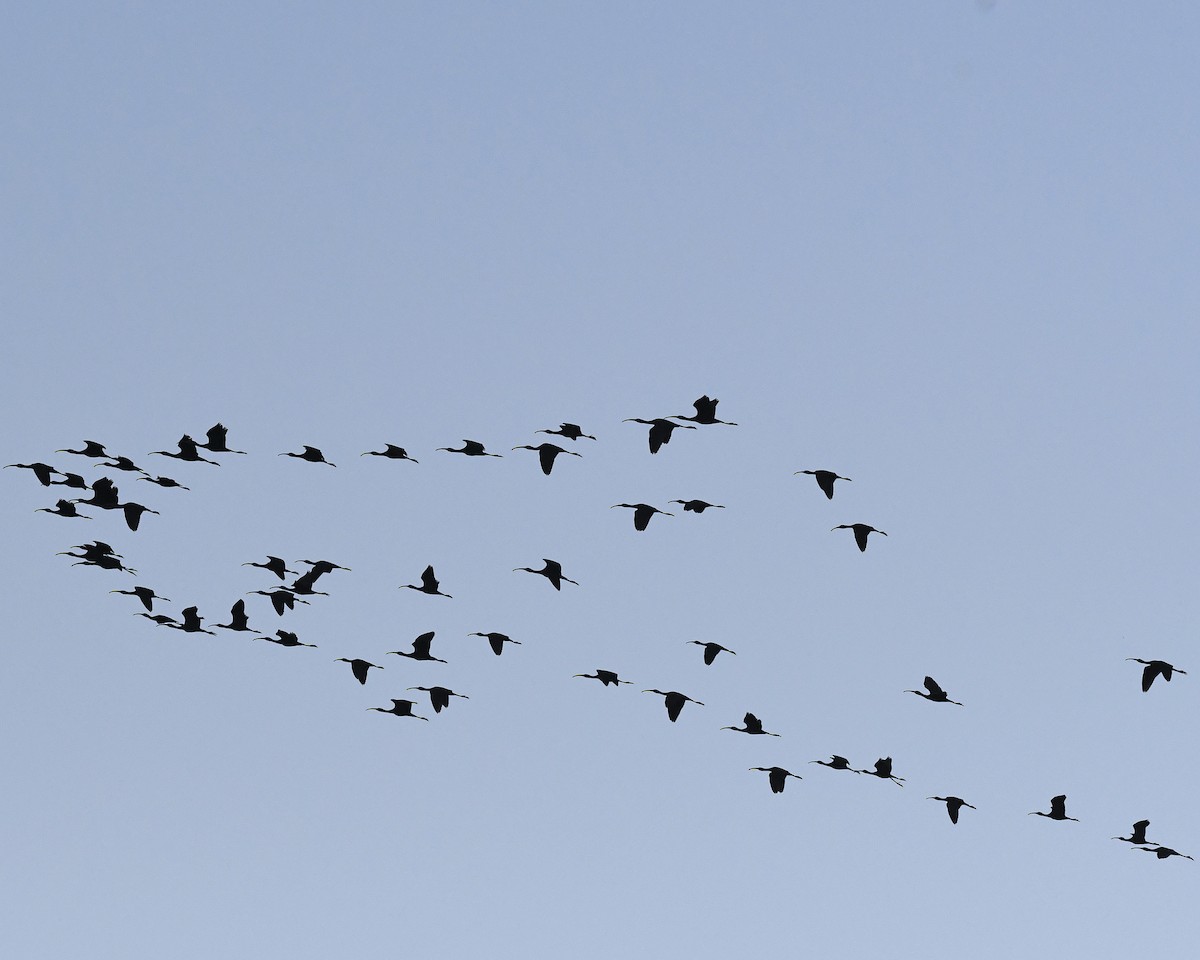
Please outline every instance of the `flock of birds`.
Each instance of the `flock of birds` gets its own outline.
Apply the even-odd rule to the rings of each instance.
[[[103,475],[89,482],[82,474],[62,470],[43,462],[10,464],[6,467],[30,470],[43,487],[59,486],[79,491],[76,497],[58,499],[54,507],[41,507],[37,510],[70,519],[94,519],[79,507],[120,512],[129,531],[137,531],[145,514],[160,515],[158,511],[132,500],[123,501],[113,478]],[[305,570],[292,569],[282,557],[271,556],[242,564],[266,571],[278,581],[269,589],[248,592],[266,597],[279,618],[316,596],[329,595],[315,588],[323,576],[350,569],[325,559],[294,561]],[[625,421],[647,425],[649,453],[656,454],[671,441],[674,430],[737,424],[716,418],[717,400],[704,396],[693,402],[694,414],[657,418],[629,418]],[[161,628],[212,635],[195,605],[181,608],[178,617],[156,611],[155,604],[172,602],[148,586],[138,585],[109,592],[135,597],[145,610],[138,614]],[[126,456],[110,454],[104,444],[87,439],[81,448],[54,451],[97,461],[98,466],[162,488],[191,489],[175,479],[151,473]],[[228,446],[226,427],[219,423],[207,431],[204,443],[184,434],[175,449],[147,453],[184,462],[220,465],[220,461],[201,455],[247,455]],[[95,539],[62,552],[77,564],[138,575],[109,543]],[[229,622],[212,624],[214,628],[253,634],[254,638],[286,647],[316,647],[300,640],[296,632],[278,628],[271,634],[251,628],[244,598],[231,605]],[[877,777],[903,787],[905,779],[894,774],[892,757],[877,758],[872,768],[855,769],[845,757],[833,754],[826,760],[808,761],[833,770]],[[1112,837],[1161,858],[1194,858],[1145,837],[1149,820],[1135,821],[1128,837]],[[1141,690],[1148,693],[1157,678],[1167,682],[1185,671],[1159,659],[1126,658],[1142,665]],[[583,455],[552,442],[513,446],[512,450],[536,451],[542,473],[550,475],[558,457]],[[642,692],[662,696],[668,720],[676,723],[686,703],[705,704],[679,691],[650,688]],[[448,662],[431,654],[435,632],[426,632],[413,639],[411,649],[387,653],[419,661]],[[543,557],[543,566],[513,568],[545,577],[556,591],[565,583],[579,584],[565,575],[560,561]],[[408,687],[425,694],[435,715],[450,706],[451,698],[470,698],[443,685]],[[612,507],[632,510],[634,530],[645,531],[655,514],[675,515],[648,503],[618,503]],[[415,712],[418,700],[391,697],[391,707],[376,706],[367,710],[426,721],[430,719]],[[904,690],[937,704],[964,705],[950,697],[932,676],[925,676],[922,690]],[[447,598],[431,564],[423,570],[418,581],[398,587]],[[795,474],[813,476],[821,492],[832,501],[836,482],[851,480],[826,469],[804,469]],[[746,712],[741,725],[720,728],[752,736],[776,737],[754,713]],[[535,431],[574,443],[582,439],[597,440],[576,424],[562,422],[558,428]],[[767,774],[771,792],[782,794],[788,778],[803,778],[780,766],[749,768]],[[837,524],[832,530],[851,529],[859,550],[866,552],[869,534],[888,535],[868,523]],[[335,661],[347,663],[355,680],[365,686],[370,670],[384,667],[359,657],[340,657]],[[444,447],[437,450],[472,457],[501,457],[476,440],[464,439],[460,448]],[[944,803],[951,824],[957,824],[962,808],[978,809],[958,796],[930,796],[930,800]],[[305,445],[300,451],[277,454],[335,468],[318,447]],[[502,655],[506,645],[521,643],[500,632],[477,632],[469,635],[485,638],[496,657]],[[1059,821],[1077,820],[1066,815],[1066,795],[1052,797],[1049,812],[1033,811],[1029,814]],[[597,681],[606,687],[632,684],[610,669],[573,675]],[[419,463],[402,447],[389,443],[381,450],[363,452],[368,456]],[[737,653],[716,642],[686,641],[701,647],[704,665],[712,666],[720,653]],[[688,512],[723,509],[723,505],[697,500],[671,500]]]

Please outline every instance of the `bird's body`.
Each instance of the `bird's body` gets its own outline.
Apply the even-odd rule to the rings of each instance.
[[[832,500],[834,493],[834,482],[837,480],[843,480],[851,483],[850,478],[840,476],[832,471],[824,470],[802,470],[794,473],[794,475],[800,475],[802,474],[814,476],[819,487],[825,494],[828,499]]]
[[[861,772],[850,767],[848,759],[838,755],[831,755],[830,761],[816,760],[808,762],[823,765],[836,770],[842,770],[857,773]]]
[[[703,660],[706,665],[711,665],[714,661],[720,652],[726,652],[732,655],[736,655],[736,652],[717,643],[694,640],[685,642],[688,644],[693,644],[703,647]]]
[[[690,421],[697,424],[706,425],[720,424],[727,425],[738,425],[734,423],[720,420],[715,417],[716,408],[720,401],[704,395],[692,403],[696,414],[690,416],[686,415],[675,415],[673,419]]]
[[[223,424],[218,422],[206,432],[207,439],[205,443],[197,444],[198,447],[203,448],[215,453],[229,453],[246,455],[245,451],[230,449],[227,444],[227,429]]]
[[[649,689],[642,692],[654,693],[663,696],[668,716],[671,722],[676,721],[685,703],[690,702],[700,705],[705,704],[676,691],[663,691],[655,689]]]
[[[523,445],[513,447],[512,450],[525,449],[537,451],[542,472],[546,475],[550,475],[556,457],[561,454],[583,457],[578,453],[567,450],[553,443],[543,443],[535,446]]]
[[[110,455],[105,449],[105,445],[91,440],[86,440],[83,448],[79,450],[65,449],[61,449],[54,452],[63,452],[98,459],[108,458]]]
[[[748,712],[744,715],[743,723],[744,727],[730,726],[723,727],[719,729],[727,729],[752,735],[763,735],[779,737],[780,735],[776,733],[771,733],[765,730],[760,719],[752,713]]]
[[[678,503],[682,505],[684,512],[693,512],[701,515],[706,509],[725,509],[724,505],[714,504],[697,499],[687,500],[676,499],[668,502],[673,503]]]
[[[769,772],[769,782],[772,792],[776,794],[782,793],[786,784],[786,780],[789,776],[798,779],[803,779],[798,775],[794,774],[781,767],[774,766],[772,767],[762,767],[748,768],[753,771]]]
[[[110,460],[97,465],[98,466],[129,472],[136,472],[146,474],[147,472],[135,464],[130,458],[123,456],[117,456]]]
[[[303,445],[302,451],[297,453],[291,452],[285,452],[278,455],[301,459],[314,464],[319,463],[328,465],[336,468],[336,464],[334,464],[325,459],[324,455],[320,449],[309,445]]]
[[[474,632],[467,635],[486,637],[493,652],[497,656],[502,655],[505,642],[521,645],[521,642],[513,639],[502,633],[494,632]]]
[[[502,457],[502,455],[487,452],[483,444],[477,441],[467,439],[463,439],[464,446],[458,449],[452,448],[436,448],[440,451],[456,453],[474,457],[479,456]]]
[[[107,477],[100,477],[91,484],[91,497],[84,499],[75,499],[74,503],[94,506],[106,510],[118,509],[122,506],[119,501],[119,491],[111,479]]]
[[[1066,816],[1065,809],[1066,795],[1059,795],[1051,798],[1051,809],[1049,813],[1035,811],[1027,815],[1037,815],[1043,817],[1060,821],[1065,820],[1071,820],[1079,823],[1077,818]]]
[[[215,627],[226,629],[239,632],[257,632],[248,625],[248,617],[245,610],[245,600],[239,599],[232,605],[230,614],[231,619],[229,624],[214,624]]]
[[[554,560],[543,558],[544,564],[543,569],[537,570],[530,568],[514,568],[514,572],[528,572],[546,577],[557,591],[561,591],[561,582],[566,582],[578,585],[576,581],[563,576],[561,564]]]
[[[50,465],[39,462],[28,464],[23,464],[17,463],[6,465],[5,469],[10,467],[28,469],[32,471],[42,486],[50,486],[52,483],[52,477],[60,473],[57,469]]]
[[[350,664],[353,676],[358,680],[361,685],[365,685],[368,673],[370,668],[385,669],[380,666],[359,658],[347,658],[343,657],[334,662],[346,662]]]
[[[274,574],[282,581],[285,579],[285,574],[295,574],[297,571],[289,570],[286,566],[286,561],[279,557],[268,555],[266,563],[251,562],[247,562],[240,564],[265,569]]]
[[[384,451],[368,451],[359,456],[365,456],[369,455],[374,456],[397,460],[408,460],[415,463],[420,462],[409,456],[405,449],[390,443],[386,443]]]
[[[175,625],[177,629],[187,632],[194,633],[205,633],[211,635],[216,635],[211,631],[202,628],[201,623],[203,618],[198,615],[198,609],[195,605],[181,610],[182,623]]]
[[[1142,680],[1142,691],[1147,693],[1157,676],[1161,676],[1165,682],[1170,682],[1174,673],[1186,675],[1186,671],[1180,669],[1167,662],[1159,660],[1147,660],[1136,658],[1126,658],[1126,660],[1144,664]]]
[[[278,629],[275,637],[260,636],[255,639],[260,639],[286,647],[298,647],[302,646],[315,648],[316,644],[304,643],[298,640],[298,635],[294,632]]]
[[[926,798],[934,800],[945,802],[950,820],[954,824],[958,823],[960,810],[964,806],[974,810],[977,808],[957,797],[950,796],[943,797],[937,796]]]
[[[584,674],[574,675],[574,677],[579,677],[593,679],[600,681],[604,686],[627,684],[633,685],[631,681],[621,680],[615,672],[598,668],[594,674]]]
[[[71,488],[84,490],[89,488],[89,485],[84,477],[79,474],[68,472],[61,472],[62,480],[52,481],[52,485],[62,485]],[[149,479],[145,477],[140,477],[136,479]]]
[[[433,656],[430,652],[431,643],[436,631],[430,631],[420,635],[413,640],[412,651],[408,652],[398,651],[390,651],[389,654],[404,656],[414,660],[447,663],[447,661]]]
[[[904,691],[920,696],[932,702],[947,703],[962,705],[962,703],[955,701],[949,699],[947,694],[937,683],[931,676],[924,677],[924,685],[927,692],[923,692],[915,690],[908,690]]]
[[[860,770],[855,772],[875,776],[881,779],[888,779],[902,787],[904,778],[900,778],[895,776],[892,771],[893,767],[893,762],[891,757],[877,759],[873,770]]]
[[[535,431],[537,433],[544,433],[550,435],[558,435],[570,440],[575,441],[581,438],[585,438],[596,440],[596,437],[583,433],[582,429],[579,425],[570,423],[562,423],[558,429],[543,429]]]
[[[884,536],[888,536],[885,532],[877,529],[869,525],[860,523],[844,524],[831,528],[832,530],[845,529],[851,529],[854,534],[855,540],[861,552],[865,552],[867,545],[867,541],[869,533],[877,533]]]
[[[156,594],[152,588],[141,586],[136,586],[130,590],[111,590],[108,592],[133,596],[137,597],[148,612],[153,612],[153,601],[156,599],[171,602],[168,598],[162,597]]]
[[[409,717],[422,720],[429,720],[427,718],[413,714],[412,709],[415,705],[415,701],[399,699],[392,699],[393,707],[389,709],[379,707],[367,708],[368,712],[373,711],[384,713],[393,714],[400,717]]]
[[[34,512],[46,512],[58,516],[71,518],[92,519],[91,517],[78,513],[75,501],[63,499],[59,499],[54,508],[36,508]]]
[[[136,479],[153,483],[165,488],[177,488],[185,490],[190,490],[190,488],[169,477],[161,476],[153,476],[146,475],[136,478]]]
[[[450,701],[450,697],[459,697],[465,699],[470,699],[465,695],[456,693],[448,688],[440,686],[428,687],[419,686],[407,688],[409,690],[417,690],[429,693],[431,704],[436,713],[440,713],[442,709],[448,707]]]
[[[634,512],[633,517],[635,530],[644,532],[653,515],[660,513],[667,516],[674,516],[674,515],[648,504],[642,503],[633,504],[627,503],[622,503],[611,506],[613,508],[631,508]]]
[[[1136,845],[1152,843],[1146,839],[1145,832],[1151,821],[1147,820],[1140,820],[1133,824],[1131,830],[1131,835],[1128,837],[1115,837],[1111,839],[1127,842]]]
[[[439,588],[440,584],[435,575],[432,565],[426,567],[421,576],[421,584],[402,585],[398,588],[404,588],[413,589],[424,594],[441,596],[451,598],[451,595],[441,592]]]
[[[635,422],[650,426],[648,441],[651,454],[656,454],[662,446],[669,443],[675,429],[695,429],[694,426],[679,424],[667,419],[659,418],[652,419],[628,418],[623,422]]]

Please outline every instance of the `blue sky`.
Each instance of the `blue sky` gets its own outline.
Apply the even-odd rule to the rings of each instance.
[[[53,450],[93,439],[193,488],[184,493],[116,477],[123,492],[161,511],[131,534],[110,514],[85,523],[32,512],[54,502],[27,471],[5,470],[2,563],[8,614],[0,697],[11,951],[20,957],[315,957],[393,950],[460,956],[732,956],[767,950],[917,956],[929,945],[971,957],[1167,955],[1196,938],[1197,869],[1110,841],[1147,817],[1151,839],[1200,852],[1189,732],[1198,700],[1191,675],[1140,693],[1138,656],[1194,668],[1197,412],[1197,10],[1185,4],[1000,3],[733,5],[35,5],[11,12],[3,35],[5,405],[5,463],[41,460],[94,477],[101,471]],[[112,589],[143,582],[215,622],[270,575],[239,564],[269,554],[339,561],[312,605],[280,619],[251,596],[252,625],[295,630],[317,650],[158,630]],[[220,419],[246,455],[213,467],[144,456]],[[738,426],[682,431],[653,458],[635,418],[684,413],[704,393]],[[470,695],[426,724],[365,712],[434,682]],[[523,445],[564,420],[596,434],[545,478]],[[697,497],[727,509],[655,519],[643,534],[612,504]],[[140,576],[73,567],[54,552],[95,537],[112,542]],[[905,788],[808,764],[837,752],[860,768],[890,754]],[[445,666],[385,656],[430,629]],[[647,687],[681,690],[699,700],[672,725]],[[396,589],[432,562],[451,601]],[[929,673],[964,707],[934,705],[904,693]],[[827,502],[803,468],[829,468],[854,479]],[[511,572],[557,558],[578,589]],[[467,436],[506,456],[476,460],[434,451]],[[638,682],[615,691],[571,676],[600,666]],[[720,732],[751,710],[781,739]],[[322,448],[337,470],[275,456],[305,443]],[[1077,824],[1027,817],[1063,792]],[[470,632],[496,630],[523,641],[497,658]],[[419,465],[358,457],[390,441],[406,447]],[[692,639],[715,640],[737,651],[706,668]],[[384,662],[361,688],[337,656]],[[836,523],[881,527],[865,555]],[[775,797],[755,765],[801,773]],[[933,793],[975,803],[953,828]]]

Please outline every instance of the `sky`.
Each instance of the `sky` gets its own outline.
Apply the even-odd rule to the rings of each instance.
[[[1187,741],[1196,715],[1197,298],[1200,11],[1193,5],[943,1],[923,4],[33,4],[9,11],[0,41],[3,351],[4,460],[103,476],[92,462],[55,451],[92,439],[192,488],[174,491],[113,474],[123,495],[156,509],[134,534],[106,511],[85,522],[33,512],[58,498],[24,469],[0,472],[5,634],[0,672],[7,947],[10,956],[317,958],[389,952],[491,957],[736,956],[771,953],[1086,957],[1177,954],[1197,938],[1198,865],[1112,842],[1146,817],[1150,839],[1200,857],[1197,771]],[[247,598],[254,628],[293,630],[317,649],[166,630],[136,616],[137,600],[107,592],[142,582],[215,624],[271,575],[242,565],[272,555],[339,562],[311,604],[278,619],[262,597]],[[701,394],[719,398],[723,425],[681,431],[653,457],[640,419],[688,413]],[[220,420],[237,450],[217,467],[147,455]],[[590,432],[544,477],[527,445],[565,420]],[[112,543],[138,574],[77,567],[57,552],[94,538]],[[811,764],[836,753],[862,768],[890,755],[904,787]],[[1193,669],[1143,694],[1132,656]],[[470,696],[437,715],[411,686],[437,683]],[[430,629],[441,665],[388,656]],[[578,588],[512,571],[557,558]],[[411,695],[428,723],[367,712]],[[405,590],[432,563],[450,600]],[[623,501],[673,510],[637,533]],[[929,674],[963,707],[906,695]],[[674,725],[649,687],[693,696]],[[799,469],[848,475],[830,502]],[[1064,792],[1075,823],[1027,816]],[[723,731],[752,710],[779,739]],[[321,448],[337,469],[277,456],[307,444]],[[573,676],[599,667],[636,682],[616,689]],[[520,641],[496,658],[475,632],[501,631]],[[382,663],[361,687],[338,656]],[[800,773],[774,796],[757,765]],[[392,441],[420,463],[359,456]],[[480,439],[500,460],[437,451]],[[843,523],[882,528],[861,554]],[[726,506],[697,516],[667,502],[695,497]],[[932,794],[970,801],[956,827]],[[696,639],[736,650],[704,666]]]

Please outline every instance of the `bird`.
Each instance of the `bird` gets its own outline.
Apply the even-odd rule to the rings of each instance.
[[[413,589],[428,595],[436,595],[451,598],[451,595],[443,593],[439,590],[439,581],[436,579],[432,565],[428,565],[421,575],[421,585],[414,584],[402,585],[398,588],[406,588]]]
[[[703,703],[676,691],[663,691],[655,689],[648,689],[642,691],[663,696],[668,716],[671,722],[675,722],[686,702],[692,702],[698,705],[704,705]]]
[[[91,486],[92,497],[86,499],[80,498],[72,502],[79,504],[91,505],[106,510],[117,509],[121,508],[118,489],[109,477],[99,477]]]
[[[230,614],[231,620],[229,624],[214,624],[215,627],[227,629],[242,632],[256,632],[248,624],[248,618],[245,609],[245,603],[244,599],[239,599],[232,605]]]
[[[97,459],[110,457],[104,445],[95,441],[90,440],[86,440],[83,449],[78,450],[66,449],[57,450],[54,452],[63,452]]]
[[[694,512],[701,515],[706,509],[725,509],[724,505],[714,504],[697,499],[687,500],[676,499],[668,502],[682,504],[684,512]]]
[[[150,513],[156,515],[160,515],[158,511],[149,508],[141,504],[132,502],[128,502],[121,505],[127,525],[132,532],[138,529],[142,516],[146,513]]]
[[[162,455],[189,462],[203,462],[219,466],[219,462],[199,456],[198,445],[192,437],[184,434],[177,443],[178,452],[158,451],[152,451],[149,455]]]
[[[1127,842],[1136,845],[1151,843],[1146,838],[1145,834],[1146,828],[1149,826],[1150,820],[1141,820],[1133,823],[1130,837],[1115,837],[1111,839]]]
[[[272,591],[255,590],[247,593],[266,596],[270,599],[273,607],[278,616],[282,616],[285,610],[293,610],[296,602],[307,604],[309,602],[298,598],[292,591],[283,588],[278,588]]]
[[[285,452],[277,455],[301,459],[311,463],[322,463],[336,468],[336,465],[326,460],[320,449],[309,445],[304,445],[301,453]]]
[[[153,483],[165,488],[177,488],[185,490],[190,490],[190,488],[169,477],[161,476],[152,477],[148,475],[136,478],[136,479]]]
[[[86,553],[81,555],[67,552],[61,552],[59,554],[77,558],[78,562],[72,565],[90,565],[109,570],[116,570],[136,575],[137,571],[124,565],[121,559],[112,554],[95,555]]]
[[[701,645],[704,649],[703,658],[705,665],[711,665],[720,652],[726,652],[736,656],[736,652],[717,643],[713,642],[705,642],[694,640],[685,642],[689,644]]]
[[[146,474],[147,472],[133,463],[130,458],[123,456],[117,456],[110,461],[106,461],[96,466],[98,466],[130,472],[136,472]]]
[[[135,596],[139,599],[148,612],[153,612],[153,601],[156,599],[171,602],[170,599],[157,595],[153,589],[145,586],[136,586],[131,590],[111,590],[108,592],[126,595]]]
[[[915,690],[909,690],[903,691],[915,694],[931,701],[931,702],[948,703],[959,705],[964,705],[957,701],[950,700],[945,692],[931,676],[924,677],[924,683],[927,693]]]
[[[838,755],[831,755],[830,761],[820,760],[808,761],[814,763],[826,766],[832,769],[841,770],[857,773],[861,772],[850,767],[848,759]]]
[[[265,569],[274,574],[282,581],[288,573],[294,574],[298,572],[286,568],[286,561],[276,556],[268,555],[267,562],[263,563],[253,562],[246,562],[241,564]]]
[[[1142,677],[1142,691],[1147,693],[1157,676],[1162,676],[1165,682],[1170,682],[1174,673],[1186,675],[1186,671],[1175,667],[1167,662],[1159,660],[1145,660],[1137,658],[1126,658],[1126,660],[1140,663],[1145,665]]]
[[[95,540],[85,544],[73,545],[70,549],[78,549],[85,552],[81,555],[87,559],[97,559],[103,557],[115,557],[119,559],[123,559],[110,544],[102,541]],[[66,555],[77,556],[73,554]]]
[[[359,455],[364,456],[370,455],[399,460],[409,460],[415,463],[420,463],[406,453],[406,449],[387,442],[384,451],[368,451]]]
[[[856,772],[875,776],[884,779],[888,779],[902,787],[904,778],[900,778],[893,775],[892,770],[892,758],[888,757],[886,758],[881,758],[876,761],[874,770],[860,770]]]
[[[669,516],[674,516],[674,514],[668,513],[648,504],[642,503],[633,504],[625,503],[619,503],[610,508],[629,508],[634,510],[634,528],[638,531],[644,531],[653,515],[659,513]]]
[[[544,433],[550,435],[558,435],[570,440],[575,441],[581,438],[585,438],[596,440],[595,436],[589,435],[582,432],[582,428],[579,425],[570,423],[562,423],[558,429],[542,429],[534,431],[537,433]]]
[[[782,735],[771,733],[763,729],[762,722],[752,713],[747,712],[743,718],[744,727],[728,726],[719,729],[727,729],[753,735],[765,735],[778,737]]]
[[[364,686],[366,682],[368,673],[370,668],[385,669],[380,666],[359,658],[352,659],[343,657],[338,659],[334,662],[346,662],[350,664],[353,676]]]
[[[562,574],[562,568],[560,562],[543,557],[544,568],[540,570],[529,568],[514,568],[514,572],[528,572],[545,576],[556,590],[561,590],[561,582],[567,582],[579,586],[578,582],[566,577]]]
[[[463,439],[464,446],[460,449],[448,448],[436,448],[441,451],[463,454],[469,456],[479,456],[502,457],[500,454],[488,453],[485,449],[483,444],[477,441],[467,439]]]
[[[72,518],[93,519],[77,512],[75,501],[63,499],[59,499],[56,504],[55,508],[36,508],[34,512],[46,512],[59,516]]]
[[[656,454],[664,444],[668,444],[675,429],[696,429],[694,426],[679,424],[667,419],[658,418],[654,419],[627,418],[622,422],[635,422],[650,426],[648,441],[651,454]]]
[[[793,777],[797,779],[803,779],[798,775],[794,774],[781,767],[775,766],[771,767],[761,767],[747,768],[752,771],[760,771],[769,773],[769,783],[773,793],[778,794],[783,792],[786,782],[787,777]]]
[[[550,475],[556,457],[560,454],[564,454],[582,457],[582,454],[566,450],[553,443],[543,443],[535,446],[527,445],[514,446],[512,450],[525,449],[538,451],[541,470],[546,475]]]
[[[68,472],[61,472],[60,475],[65,479],[52,481],[52,485],[63,485],[71,488],[80,489],[88,489],[89,485],[83,476],[79,474]],[[140,477],[136,479],[146,479],[148,478]]]
[[[324,592],[314,590],[315,581],[322,575],[322,571],[311,569],[299,577],[288,587],[294,594],[307,596],[312,595],[316,595],[329,596]]]
[[[316,648],[315,644],[304,643],[300,642],[296,633],[280,629],[276,631],[276,637],[272,637],[260,636],[254,639],[260,639],[287,647],[297,647],[302,646]]]
[[[865,552],[867,545],[867,541],[868,535],[873,532],[886,536],[888,535],[884,532],[866,524],[856,523],[854,524],[842,524],[830,529],[832,530],[845,529],[852,529],[857,544],[861,552]]]
[[[492,632],[485,633],[481,632],[474,632],[467,635],[470,636],[479,636],[487,638],[491,648],[496,656],[502,655],[504,643],[510,643],[521,645],[520,641],[514,640],[502,633]]]
[[[738,424],[716,419],[715,412],[719,400],[710,398],[706,395],[694,401],[693,406],[695,410],[695,415],[674,415],[674,419],[691,421],[698,424],[709,425],[715,424],[734,425]]]
[[[201,625],[202,618],[198,615],[198,609],[195,605],[182,610],[181,613],[183,620],[181,624],[173,625],[177,629],[187,632],[199,632],[214,635],[212,631],[203,629]]]
[[[436,631],[431,631],[420,635],[413,640],[411,652],[395,651],[388,651],[389,654],[399,655],[420,661],[432,661],[444,663],[449,662],[431,655],[430,650],[431,643]]]
[[[604,686],[615,685],[628,684],[632,685],[633,682],[619,679],[617,673],[608,670],[599,669],[593,674],[578,674],[572,676],[599,680]]]
[[[178,621],[174,618],[164,614],[157,614],[153,615],[149,613],[141,612],[135,616],[140,616],[151,620],[160,626],[167,626],[178,625]]]
[[[346,567],[324,559],[315,561],[302,559],[297,562],[306,564],[319,571],[318,576],[337,570],[351,572],[351,568]]]
[[[935,796],[926,799],[929,799],[946,802],[947,811],[950,819],[953,824],[958,824],[960,809],[964,806],[977,811],[977,808],[958,797],[951,796],[943,797]]]
[[[1071,820],[1079,823],[1078,818],[1068,817],[1065,812],[1066,795],[1059,795],[1051,798],[1051,809],[1049,813],[1041,812],[1031,812],[1027,815],[1036,815],[1060,821],[1065,820]]]
[[[53,482],[51,478],[55,475],[60,475],[60,472],[52,466],[41,462],[36,462],[29,464],[23,464],[17,463],[6,465],[4,468],[10,467],[28,469],[32,471],[42,486],[50,486]]]
[[[415,701],[399,699],[392,699],[393,707],[389,709],[379,707],[367,708],[367,712],[374,711],[384,713],[393,714],[400,717],[410,717],[422,720],[428,720],[428,718],[413,714],[412,709],[415,705]]]
[[[1134,849],[1142,850],[1156,854],[1157,858],[1161,860],[1174,856],[1182,857],[1191,860],[1195,860],[1192,856],[1182,854],[1171,848],[1163,846],[1151,847],[1135,847]]]
[[[436,713],[440,713],[442,709],[448,707],[450,701],[450,697],[458,697],[469,700],[468,696],[456,693],[448,688],[440,686],[428,687],[418,686],[407,688],[407,690],[416,690],[427,692],[430,697],[431,705]]]
[[[825,494],[828,499],[832,500],[834,493],[834,482],[840,479],[851,483],[851,478],[839,476],[832,471],[822,470],[807,470],[797,471],[792,475],[799,475],[804,474],[814,476],[819,487]]]
[[[196,445],[215,453],[229,453],[246,455],[245,451],[230,449],[227,445],[227,429],[223,424],[218,422],[206,432],[207,442]]]

